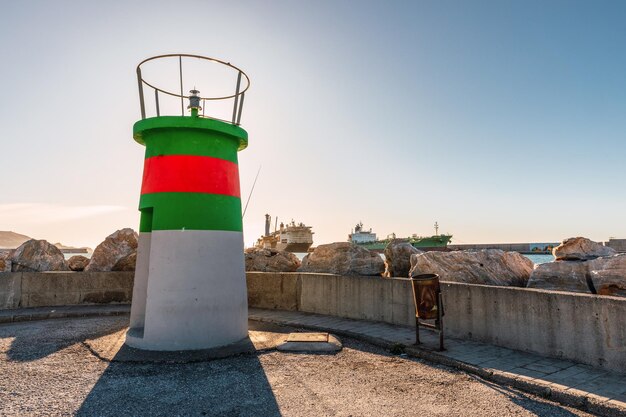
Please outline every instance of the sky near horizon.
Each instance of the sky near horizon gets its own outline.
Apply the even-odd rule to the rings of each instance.
[[[383,237],[389,233],[430,235],[437,220],[441,232],[454,234],[453,243],[549,242],[580,235],[602,242],[610,237],[626,238],[626,24],[626,1],[230,1],[106,1],[36,1],[0,2],[0,144],[1,151],[0,228],[70,245],[95,247],[105,236],[122,227],[138,228],[138,204],[144,149],[132,140],[132,124],[140,118],[135,67],[144,58],[165,53],[198,54],[228,60],[248,73],[253,83],[245,99],[241,126],[249,132],[249,147],[239,154],[242,201],[244,205],[258,169],[262,168],[244,220],[244,240],[249,247],[263,231],[265,213],[313,226],[315,244],[343,241],[359,220]]]

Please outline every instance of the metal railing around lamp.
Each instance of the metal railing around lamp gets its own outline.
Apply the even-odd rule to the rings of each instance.
[[[197,109],[203,109],[207,101],[233,100],[232,118],[229,120],[220,119],[203,113],[197,115],[201,117],[211,118],[239,126],[241,123],[241,118],[246,91],[250,88],[250,80],[246,73],[237,67],[228,62],[213,58],[198,55],[184,54],[166,54],[152,57],[144,60],[138,65],[136,69],[140,102],[141,118],[146,119],[146,98],[144,95],[144,88],[154,90],[155,115],[158,117],[162,115],[160,103],[160,98],[165,97],[171,97],[180,99],[180,112],[181,116],[185,116],[185,99],[197,99],[198,103]],[[199,96],[195,86],[193,90],[197,92],[189,95],[185,95],[183,90],[184,72],[184,61],[197,60],[204,62],[210,62],[228,67],[237,73],[237,80],[232,94],[216,96]],[[152,82],[147,81],[142,75],[142,65],[151,61],[159,61],[170,58],[178,58],[178,74],[180,87],[180,91],[169,91],[163,88],[158,87]]]

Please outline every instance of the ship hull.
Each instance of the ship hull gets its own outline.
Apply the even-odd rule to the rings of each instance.
[[[388,243],[388,241],[374,241],[376,242],[359,243],[355,243],[359,246],[362,247],[371,251],[383,252]]]
[[[423,251],[448,251],[447,246],[453,236],[447,235],[439,235],[437,236],[405,239],[414,247]],[[357,243],[356,244],[369,250],[382,253],[390,241],[391,240],[378,240],[373,242]]]
[[[294,252],[299,253],[305,253],[309,251],[307,250],[311,247],[312,243],[279,243],[276,245],[276,249],[280,251]]]
[[[409,242],[416,248],[424,250],[423,248],[446,248],[452,237],[453,236],[447,235],[439,235],[437,236],[427,237],[412,239],[414,238],[409,239]]]

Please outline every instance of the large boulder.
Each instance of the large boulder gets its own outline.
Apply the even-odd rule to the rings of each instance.
[[[384,250],[385,262],[386,269],[384,276],[389,277],[408,277],[411,266],[411,255],[424,253],[412,246],[409,242],[403,240],[395,239],[390,241]]]
[[[11,272],[11,265],[12,265],[11,261],[12,251],[6,250],[8,251],[0,251],[0,272]]]
[[[84,256],[80,255],[76,255],[71,257],[66,261],[70,270],[78,272],[83,271],[89,263],[90,259]]]
[[[488,285],[525,287],[534,268],[534,264],[531,260],[516,252],[507,252],[496,249],[489,249],[485,250],[478,250],[443,252],[427,252],[411,256],[411,264],[410,277],[426,273],[434,273],[439,275],[442,281],[448,281]]]
[[[331,273],[341,275],[381,275],[385,269],[384,262],[380,256],[376,253],[349,242],[338,242],[318,246],[313,252],[305,256],[298,271],[305,272]]]
[[[583,237],[575,237],[564,240],[560,245],[553,249],[553,254],[557,260],[588,260],[606,256],[611,256],[617,253],[614,249],[611,248]]]
[[[592,286],[598,295],[626,296],[626,254],[618,254],[611,256],[599,257],[595,259],[586,261],[556,261],[539,265],[532,274],[528,284],[528,288],[538,288],[542,289],[591,293]]]
[[[39,240],[31,239],[20,246],[12,253],[11,260],[11,270],[14,272],[31,272],[54,271],[68,271],[69,269],[65,261],[63,253],[55,246],[44,240]]]
[[[297,256],[292,253],[284,251],[279,251],[275,249],[257,248],[248,248],[245,252],[245,267],[246,271],[268,272],[294,272],[300,267],[301,263]]]
[[[124,228],[115,232],[107,237],[102,243],[97,246],[93,253],[90,261],[84,271],[110,271],[119,260],[129,255],[137,250],[138,242],[138,234],[133,230],[129,228]]]
[[[589,273],[597,294],[603,295],[626,296],[626,253],[607,257],[598,258],[588,262],[589,266]]]
[[[136,265],[137,256],[137,252],[135,251],[126,256],[125,256],[118,260],[115,264],[111,269],[113,271],[135,271]]]
[[[556,261],[554,262],[549,262],[538,265],[531,275],[527,287],[532,288],[561,291],[566,291],[586,293],[591,293],[587,282],[587,275],[589,271],[589,267],[588,262],[580,261]]]

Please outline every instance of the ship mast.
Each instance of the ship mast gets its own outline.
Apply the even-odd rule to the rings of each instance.
[[[436,221],[434,225],[435,229],[435,235],[438,236],[438,231],[439,227],[437,221]]]
[[[270,231],[271,217],[269,214],[266,214],[265,217],[265,232],[264,236],[268,236],[270,235]]]

